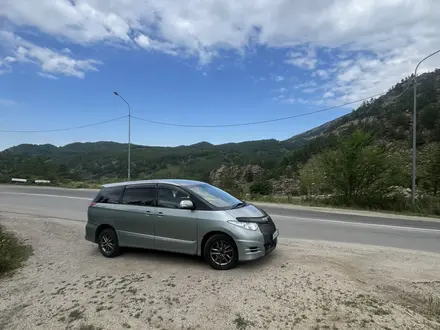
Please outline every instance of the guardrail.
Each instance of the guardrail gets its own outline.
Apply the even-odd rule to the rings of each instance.
[[[45,184],[49,184],[52,182],[49,180],[40,180],[42,179],[34,180],[30,180],[22,178],[11,178],[11,182],[14,183],[30,183]]]

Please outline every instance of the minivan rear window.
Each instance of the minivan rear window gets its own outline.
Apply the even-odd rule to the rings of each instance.
[[[110,187],[102,188],[100,192],[98,194],[93,201],[95,203],[99,203],[116,204],[118,203],[123,190],[124,190],[124,186],[117,186],[115,187]]]

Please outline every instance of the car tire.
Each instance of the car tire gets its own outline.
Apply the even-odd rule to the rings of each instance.
[[[114,229],[110,228],[105,228],[107,229],[102,230],[99,235],[98,238],[98,246],[100,251],[102,255],[108,258],[112,258],[118,256],[120,253],[120,248],[118,242],[118,238],[116,233]]]
[[[234,241],[230,236],[222,234],[216,234],[209,238],[204,247],[204,257],[205,259],[211,267],[217,270],[228,270],[233,268],[237,266],[238,262],[238,251]]]

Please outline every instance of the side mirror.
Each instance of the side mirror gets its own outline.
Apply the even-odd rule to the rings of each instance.
[[[194,209],[194,205],[192,201],[190,200],[182,200],[180,203],[180,204],[179,208],[182,209],[188,209],[192,210]]]

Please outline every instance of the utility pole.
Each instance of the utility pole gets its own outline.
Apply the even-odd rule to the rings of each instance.
[[[412,204],[415,204],[416,194],[416,141],[417,135],[416,137],[417,130],[416,132],[417,112],[417,71],[420,64],[432,56],[440,52],[440,49],[422,59],[417,65],[415,69],[414,78],[414,96],[413,119],[413,133],[412,156]]]
[[[116,92],[114,92],[114,95],[118,96],[120,98],[127,104],[128,108],[128,164],[127,175],[129,181],[131,178],[131,108],[129,104],[121,95]]]

